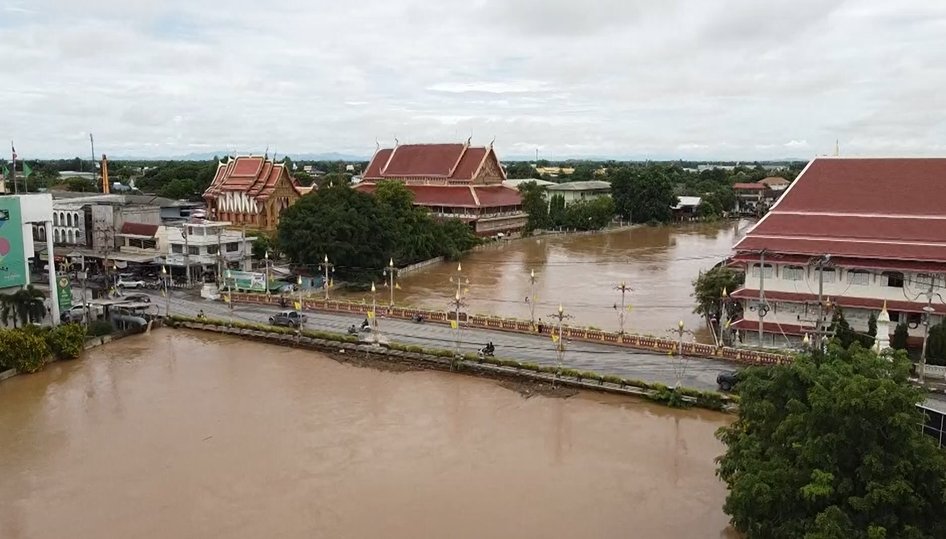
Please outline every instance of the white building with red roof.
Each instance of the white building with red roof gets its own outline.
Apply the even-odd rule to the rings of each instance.
[[[757,344],[761,310],[765,346],[796,344],[806,335],[818,335],[818,320],[824,320],[823,331],[830,322],[832,307],[840,306],[854,331],[866,331],[870,313],[878,314],[886,304],[893,327],[899,322],[908,323],[912,346],[920,343],[923,333],[922,320],[929,290],[944,295],[932,299],[931,325],[941,322],[946,311],[946,200],[946,158],[859,158],[821,157],[812,160],[771,209],[734,247],[733,262],[746,269],[746,286],[730,295],[744,303],[744,317],[732,326],[741,331],[744,343]],[[760,310],[760,288],[764,294]],[[820,284],[822,303],[818,302]]]
[[[265,156],[238,156],[229,158],[226,162],[220,162],[213,181],[203,195],[212,219],[220,221],[228,221],[235,225],[245,225],[264,230],[274,230],[278,224],[280,214],[301,197],[299,186],[284,163],[278,163]]]
[[[492,147],[472,147],[468,142],[455,144],[400,144],[392,148],[378,149],[364,172],[362,182],[354,189],[371,194],[380,181],[401,181],[414,195],[414,204],[428,209],[434,216],[442,218],[457,218],[469,224],[478,236],[519,233],[525,226],[527,217],[522,210],[521,198],[517,190],[502,186],[506,176]]]

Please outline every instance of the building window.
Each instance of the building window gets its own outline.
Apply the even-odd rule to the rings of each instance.
[[[188,254],[191,255],[199,255],[200,253],[199,248],[195,246],[189,246],[188,249]]]
[[[58,226],[59,224],[58,213],[53,212],[53,224],[54,226]]]
[[[821,270],[815,269],[813,276],[814,279],[823,279],[823,283],[831,283],[836,282],[837,278],[836,270],[832,268],[822,268]]]
[[[889,317],[892,323],[897,324],[900,322],[900,312],[896,311],[888,311]]]
[[[74,234],[72,230],[68,230],[67,233],[67,243],[74,243]]]
[[[207,246],[207,253],[213,255],[218,254],[219,250],[218,246],[216,245],[211,245]]]
[[[799,281],[804,279],[805,268],[800,266],[786,266],[782,268],[782,276],[784,280],[795,281]]]
[[[231,242],[226,244],[226,251],[229,252],[235,252],[239,250],[239,243],[235,242]]]
[[[770,264],[765,264],[765,272],[764,274],[765,278],[772,278],[774,274],[774,267]],[[754,277],[759,277],[759,264],[754,264],[751,269],[751,275]]]
[[[181,254],[183,253],[183,246],[179,244],[172,244],[171,247],[171,251],[172,253]]]
[[[869,285],[870,281],[870,272],[863,270],[848,270],[847,273],[848,279],[848,283],[855,285],[859,285],[864,286]]]
[[[74,214],[73,212],[73,220],[74,226],[79,227],[79,215],[76,211]]]
[[[907,318],[907,324],[914,327],[918,326],[922,321],[922,313],[908,313]]]
[[[923,289],[927,289],[931,286],[935,286],[938,280],[935,275],[927,273],[920,273],[915,275],[914,281],[915,285]]]
[[[904,282],[904,277],[902,273],[898,272],[884,272],[883,275],[886,280],[886,286],[891,287],[899,288],[903,288]]]

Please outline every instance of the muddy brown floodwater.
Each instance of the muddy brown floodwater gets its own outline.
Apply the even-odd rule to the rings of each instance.
[[[673,410],[629,399],[590,394],[570,398],[522,397],[492,381],[430,371],[388,372],[338,363],[316,353],[184,331],[160,330],[151,335],[136,336],[90,351],[83,360],[49,365],[44,372],[0,382],[0,538],[215,538],[306,537],[346,538],[617,537],[690,538],[731,537],[721,508],[726,490],[714,475],[714,459],[723,449],[712,433],[729,419],[720,413]]]
[[[515,240],[464,255],[462,262],[463,275],[470,281],[465,299],[467,312],[501,315],[529,319],[531,314],[527,299],[531,296],[530,269],[536,272],[536,317],[547,321],[561,303],[572,316],[571,323],[615,330],[619,328],[618,309],[622,294],[614,288],[623,281],[634,290],[626,294],[626,304],[632,306],[625,318],[625,331],[663,336],[682,319],[702,342],[711,342],[712,338],[699,316],[693,314],[692,282],[702,270],[709,269],[731,254],[731,247],[753,222],[747,220],[651,227],[645,226],[598,234],[547,236]],[[436,309],[447,309],[457,290],[449,278],[456,273],[457,262],[443,262],[404,276],[396,293],[396,303]],[[335,297],[370,301],[370,296],[363,292],[339,292]],[[389,301],[389,288],[383,288],[378,295],[378,302]]]

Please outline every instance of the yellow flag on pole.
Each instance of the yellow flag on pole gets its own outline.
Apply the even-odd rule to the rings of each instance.
[[[294,304],[294,308],[297,310],[302,310],[302,306],[300,302],[299,301],[295,301]]]
[[[553,343],[557,343],[559,340],[559,336],[553,333],[551,336],[552,341]]]
[[[223,298],[224,302],[229,304],[231,300],[230,296],[228,295],[224,295]]]
[[[401,290],[401,288],[398,282],[396,282],[395,285],[395,289],[400,290]]]
[[[451,320],[450,323],[452,329],[458,329],[458,322],[455,320]]]
[[[375,317],[375,312],[373,311],[368,311],[367,313],[367,317],[369,320],[373,320]]]

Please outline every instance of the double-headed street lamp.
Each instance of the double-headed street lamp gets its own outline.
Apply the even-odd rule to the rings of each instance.
[[[621,282],[615,289],[621,292],[621,300],[619,316],[619,320],[620,334],[623,335],[625,326],[625,314],[626,310],[625,301],[625,297],[626,293],[634,290],[627,286],[626,282]],[[617,307],[615,304],[615,308]]]
[[[162,279],[164,287],[164,293],[166,300],[165,318],[169,317],[170,299],[170,280],[166,266],[162,265],[161,271]]]
[[[563,336],[563,320],[573,318],[573,315],[565,314],[563,305],[560,303],[557,313],[550,314],[549,317],[558,321],[557,328],[558,332],[557,339],[553,330],[552,337],[553,341],[556,345],[557,364],[558,370],[556,374],[556,379],[560,376],[564,361],[565,349],[565,340]]]
[[[324,271],[324,298],[327,302],[329,299],[329,290],[331,282],[329,274],[330,270],[333,275],[335,270],[335,265],[329,262],[327,254],[324,257],[323,263],[321,265]]]
[[[679,358],[679,361],[673,365],[676,380],[675,383],[674,388],[679,388],[682,382],[682,378],[685,374],[687,365],[687,361],[683,352],[683,337],[685,333],[695,337],[695,334],[691,331],[685,328],[684,320],[679,320],[675,330],[667,330],[677,335],[677,354]]]
[[[536,327],[535,311],[536,297],[535,289],[536,281],[535,272],[533,268],[530,272],[530,297],[528,298],[528,302],[530,306],[530,319],[531,323],[530,328],[531,331],[535,331]]]

